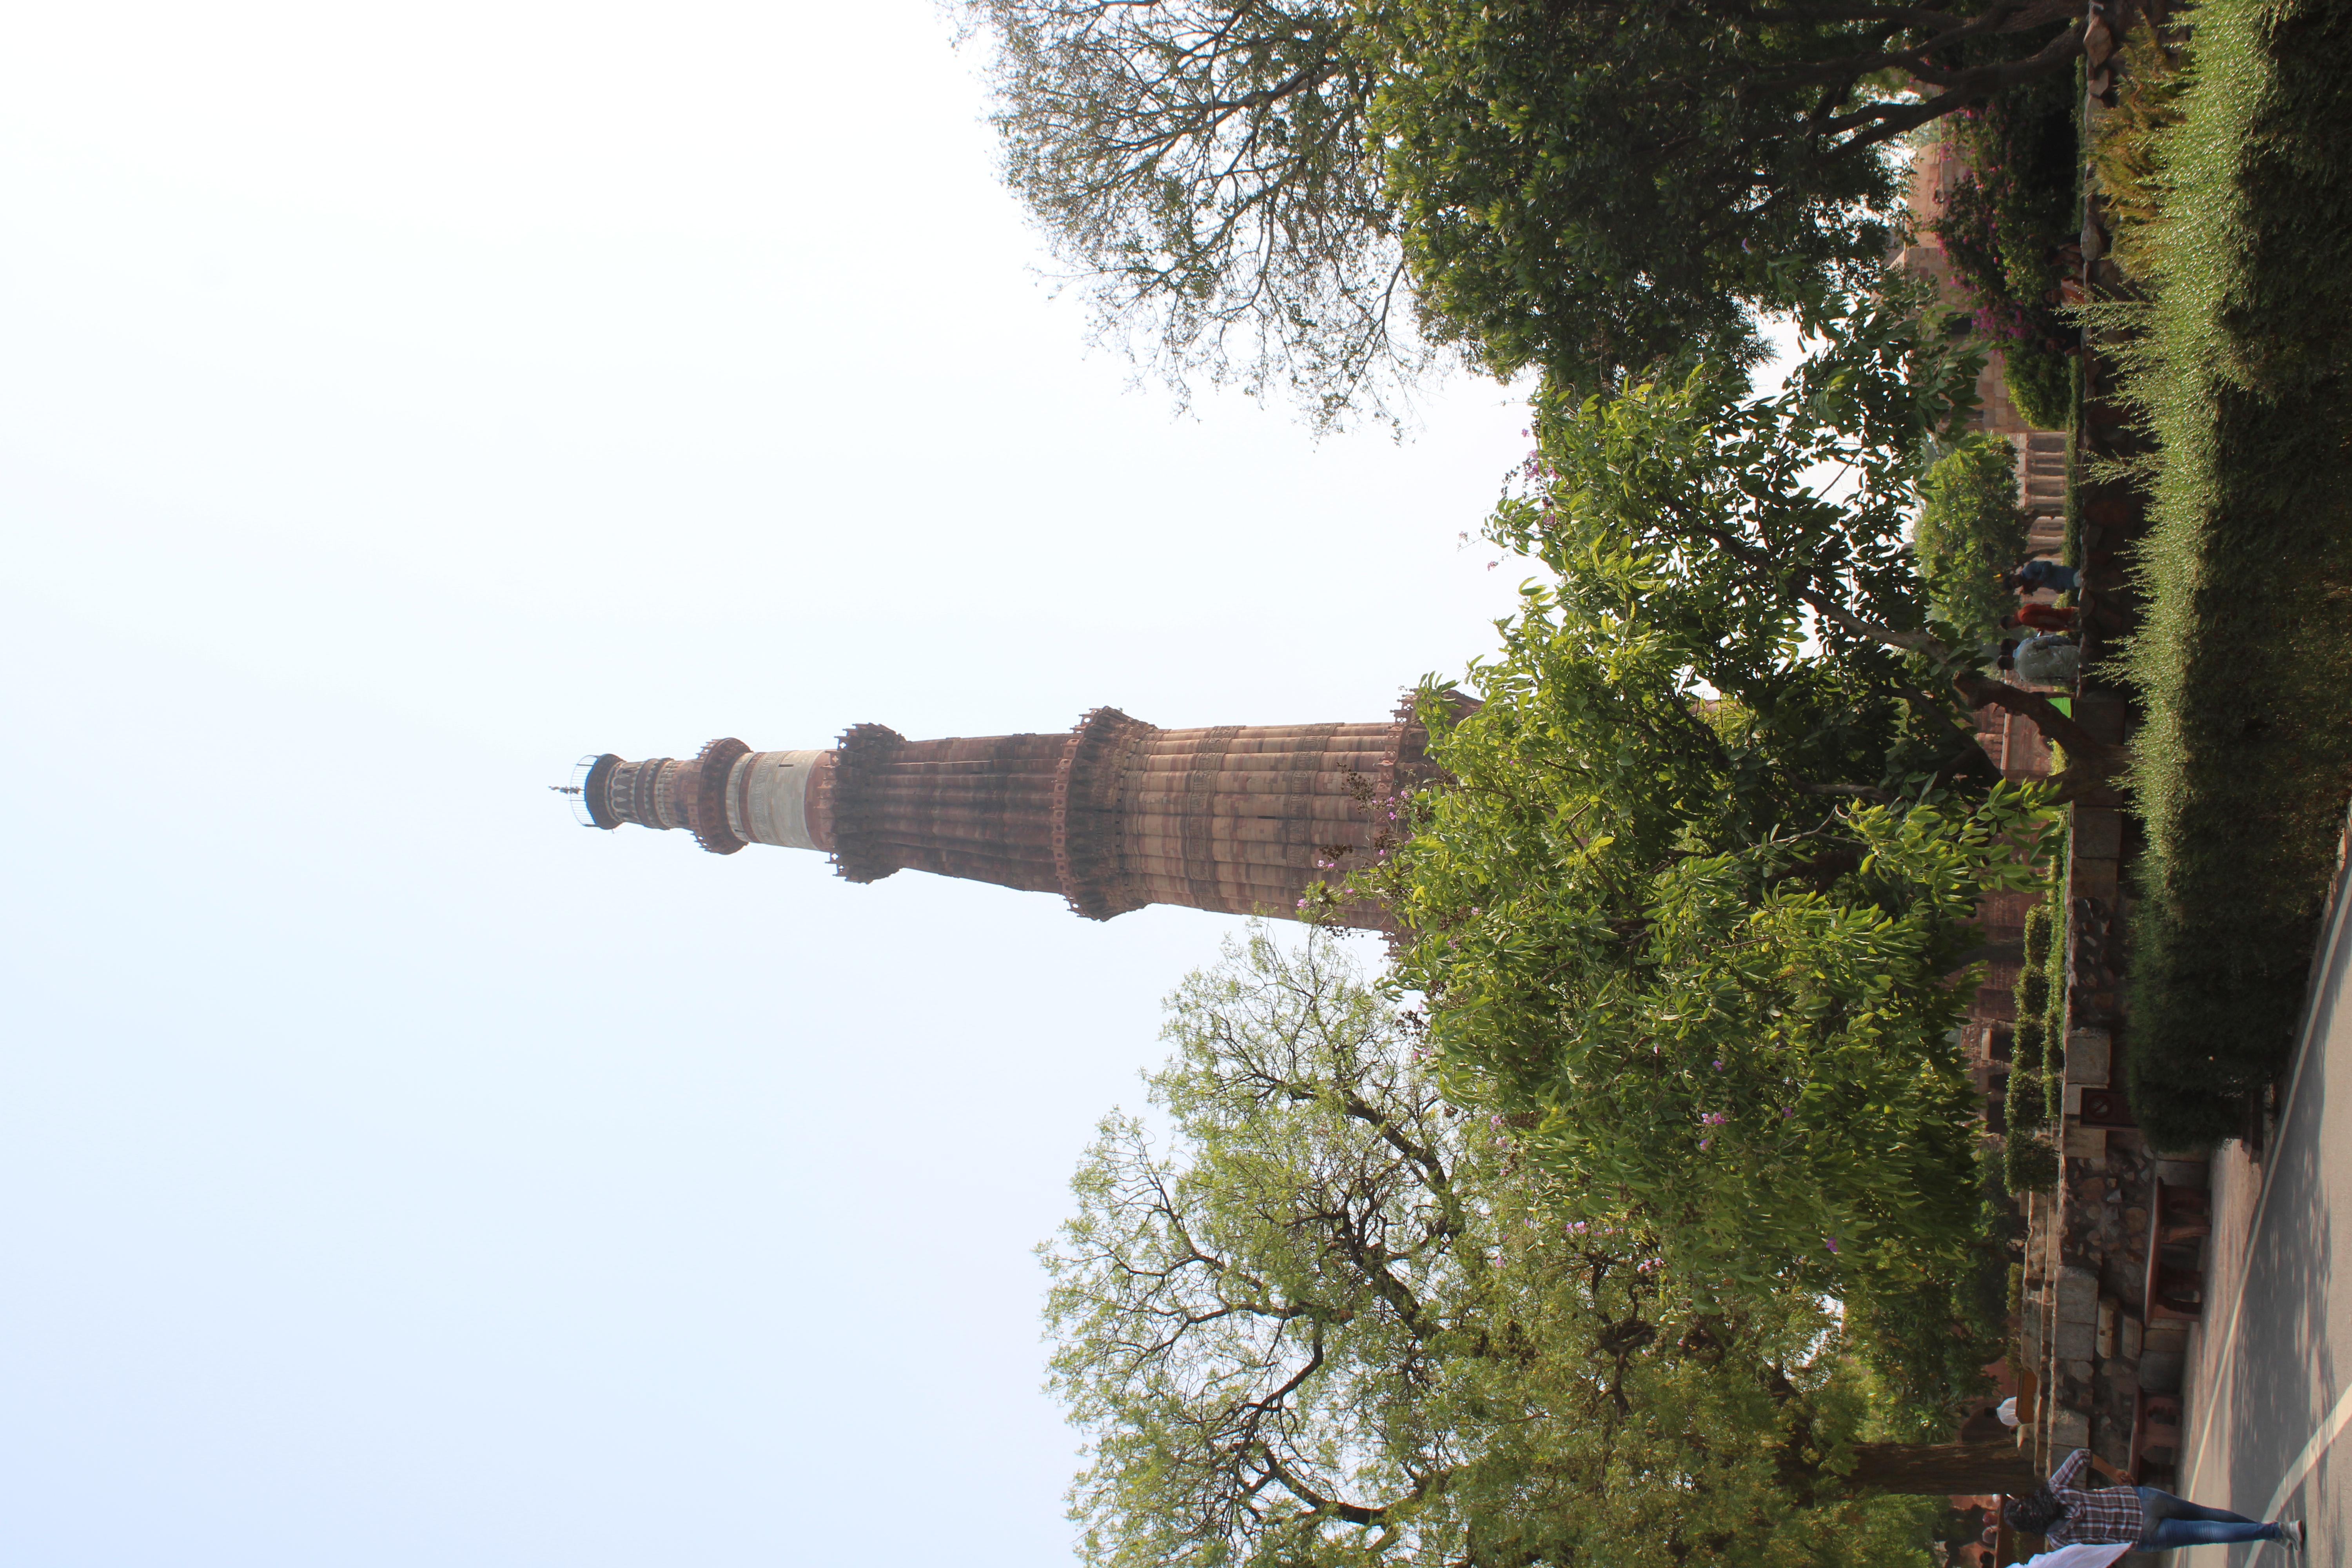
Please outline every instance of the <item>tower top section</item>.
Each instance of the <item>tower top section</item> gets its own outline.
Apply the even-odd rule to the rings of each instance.
[[[1068,731],[913,742],[880,724],[853,726],[831,751],[757,752],[733,737],[709,742],[692,760],[594,758],[580,799],[594,826],[688,830],[705,849],[726,855],[755,843],[827,852],[839,876],[866,883],[908,868],[1063,896],[1078,914],[1102,920],[1151,903],[1296,917],[1315,890],[1379,860],[1391,847],[1397,797],[1432,776],[1423,731],[1406,704],[1388,722],[1164,730],[1108,708],[1093,710]],[[1341,903],[1338,918],[1351,925],[1386,930],[1387,911],[1361,901]]]
[[[583,802],[595,827],[611,829],[629,823],[657,829],[686,829],[706,850],[727,855],[753,843],[829,852],[834,847],[824,806],[824,791],[816,787],[820,774],[830,775],[833,753],[827,751],[758,752],[730,736],[708,742],[689,762],[661,757],[631,763],[609,752],[597,758],[583,781]]]

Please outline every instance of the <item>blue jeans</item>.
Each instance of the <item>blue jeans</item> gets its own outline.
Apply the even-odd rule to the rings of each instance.
[[[2280,1539],[2279,1526],[2259,1522],[2230,1511],[2202,1507],[2154,1488],[2138,1487],[2146,1524],[2140,1543],[2146,1548],[2159,1551],[2189,1546],[2232,1543]]]

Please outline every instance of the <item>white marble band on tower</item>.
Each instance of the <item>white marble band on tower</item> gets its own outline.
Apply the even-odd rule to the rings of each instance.
[[[820,761],[830,753],[823,750],[782,752],[754,752],[734,762],[726,793],[729,827],[745,842],[807,849],[818,849],[807,824],[807,789]]]

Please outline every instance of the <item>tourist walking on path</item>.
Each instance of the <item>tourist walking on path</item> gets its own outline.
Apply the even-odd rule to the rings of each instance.
[[[2013,590],[2028,593],[2045,588],[2062,594],[2073,591],[2078,584],[2078,570],[2045,557],[2031,559],[2005,577],[2005,584]]]
[[[2061,631],[2073,629],[2077,617],[2077,611],[2072,606],[2059,606],[2036,603],[2025,603],[2013,614],[2003,617],[1999,625],[2005,629],[2024,626],[2043,631]]]
[[[2045,633],[2026,639],[2003,653],[1999,661],[2000,668],[2014,668],[2022,679],[2035,685],[2074,687],[2078,681],[2080,670],[2080,648],[2057,634]]]
[[[2041,1536],[2053,1546],[2128,1542],[2137,1550],[2161,1551],[2190,1546],[2275,1541],[2298,1552],[2304,1544],[2301,1521],[2259,1522],[2225,1510],[2204,1508],[2153,1488],[2130,1486],[2126,1476],[2083,1447],[2074,1450],[2032,1496],[2010,1500],[2002,1514],[2011,1530]],[[2122,1485],[2086,1489],[2076,1486],[2086,1465]]]

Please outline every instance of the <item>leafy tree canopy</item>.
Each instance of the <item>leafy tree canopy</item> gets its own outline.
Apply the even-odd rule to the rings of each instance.
[[[1662,359],[1753,363],[1755,309],[1804,310],[1884,255],[1896,186],[1888,142],[1915,125],[2067,66],[2080,46],[2066,0],[1952,0],[1926,5],[1603,0],[963,0],[967,17],[992,34],[1007,178],[1091,290],[1100,326],[1181,387],[1197,377],[1289,393],[1325,423],[1355,412],[1393,416],[1396,393],[1448,342],[1499,374],[1537,366],[1573,388],[1607,384]]]
[[[1471,668],[1483,706],[1424,702],[1434,759],[1451,781],[1415,800],[1411,838],[1361,879],[1414,936],[1397,974],[1431,1000],[1431,1032],[1454,1093],[1515,1117],[1532,1157],[1648,1217],[1677,1268],[1768,1294],[1795,1280],[1849,1300],[1901,1297],[1955,1272],[1979,1225],[1971,1098],[1954,1044],[1984,894],[2037,885],[2046,813],[2034,795],[2000,784],[1959,718],[1982,679],[1937,633],[1902,543],[1913,454],[1958,413],[1970,364],[1938,361],[1895,310],[1849,312],[1782,393],[1748,397],[1704,374],[1546,411],[1538,452],[1489,532],[1541,558],[1556,581],[1528,584],[1497,656]]]
[[[1131,353],[1181,394],[1196,379],[1290,395],[1327,425],[1350,413],[1392,414],[1391,395],[1430,361],[1414,330],[1402,256],[1363,118],[1375,79],[1346,43],[1357,19],[1347,0],[966,0],[966,16],[992,34],[1005,177],[1089,289],[1101,335]]]
[[[1922,331],[1915,298],[1890,287],[1881,298],[1830,297],[1815,321],[1818,345],[1775,394],[1748,396],[1733,377],[1703,367],[1680,378],[1579,399],[1551,392],[1539,402],[1538,450],[1487,529],[1495,542],[1536,557],[1559,579],[1557,591],[1580,616],[1631,617],[1695,680],[1759,717],[1783,746],[1794,746],[1809,694],[1842,690],[1855,701],[1848,766],[1880,766],[1881,777],[1814,775],[1874,798],[1914,785],[1993,782],[1964,715],[1985,704],[2019,711],[2063,744],[2087,777],[2115,764],[2115,754],[2042,698],[1984,678],[1962,628],[1939,619],[1906,543],[1920,466],[1932,442],[1962,435],[1979,359]],[[1916,773],[1922,753],[1941,758],[1925,782]]]
[[[1920,509],[1910,535],[1912,552],[1935,614],[1951,626],[1961,639],[1982,642],[2000,637],[1999,620],[2018,603],[2015,593],[2002,585],[2002,574],[2015,567],[2026,554],[2030,518],[2017,501],[2016,455],[2011,444],[2004,438],[1977,435],[1965,440],[1936,461],[1920,482]]]
[[[1589,1216],[1521,1158],[1508,1131],[1449,1109],[1409,1026],[1351,973],[1327,935],[1286,953],[1260,931],[1216,969],[1192,976],[1171,1000],[1170,1031],[1180,1053],[1150,1084],[1173,1136],[1163,1151],[1138,1118],[1110,1117],[1075,1183],[1080,1211],[1048,1248],[1054,1384],[1091,1443],[1072,1497],[1087,1561],[1107,1565],[1675,1565],[1692,1557],[1775,1564],[1924,1563],[1922,1504],[1850,1495],[1886,1454],[1858,1444],[1864,1413],[1827,1304],[1803,1290],[1727,1305],[1678,1279],[1646,1225]],[[1955,1479],[1941,1450],[1905,1450],[1912,1486],[1949,1489]]]

